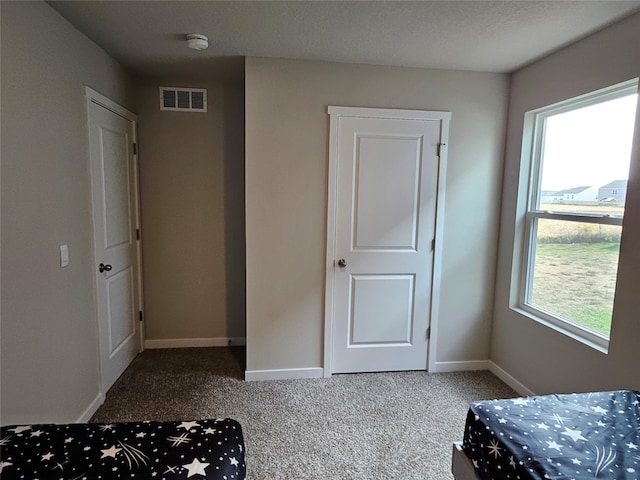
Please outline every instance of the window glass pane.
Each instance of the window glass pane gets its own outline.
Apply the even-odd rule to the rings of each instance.
[[[586,212],[619,215],[623,216],[635,119],[637,93],[559,114],[548,116],[545,121],[542,143],[540,180],[538,187],[537,209],[559,212]]]
[[[531,306],[605,336],[609,338],[616,281],[620,239],[623,227],[579,222],[539,219],[538,223],[534,262],[534,268],[528,302]]]

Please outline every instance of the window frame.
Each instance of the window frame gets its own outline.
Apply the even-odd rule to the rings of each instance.
[[[529,145],[528,152],[523,148],[521,166],[528,174],[519,188],[526,187],[526,195],[524,199],[523,227],[521,240],[522,249],[514,260],[520,264],[520,275],[517,296],[516,309],[530,318],[601,351],[608,352],[609,340],[610,336],[605,336],[567,320],[535,307],[530,304],[533,282],[538,224],[540,219],[544,219],[618,226],[622,227],[624,215],[572,212],[557,212],[539,209],[542,192],[540,186],[542,170],[543,145],[545,137],[546,119],[552,116],[638,93],[638,77],[628,81],[550,105],[526,112],[524,122],[523,147]]]

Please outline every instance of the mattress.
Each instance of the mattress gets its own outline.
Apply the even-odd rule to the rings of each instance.
[[[471,461],[480,479],[581,479],[588,478],[620,480],[625,479],[640,480],[640,392],[625,390],[576,394],[565,394],[476,402],[471,405],[468,412],[462,449]]]
[[[145,422],[102,424],[22,425],[2,427],[0,431],[0,469],[2,480],[21,479],[103,479],[177,479],[181,478],[245,480],[245,455],[242,431],[239,423],[231,419],[211,419],[207,420],[172,422]]]

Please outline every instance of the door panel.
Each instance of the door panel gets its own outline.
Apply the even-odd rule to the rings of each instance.
[[[354,179],[354,249],[415,250],[416,246],[420,157],[420,137],[388,136],[357,136],[356,168]],[[393,161],[386,160],[393,157]]]
[[[94,102],[89,101],[89,133],[92,185],[92,202],[94,226],[94,242],[101,373],[103,394],[107,391],[140,351],[140,329],[137,313],[140,307],[138,260],[138,247],[134,232],[137,227],[135,158],[133,154],[134,132],[134,122]],[[98,264],[109,266],[103,272],[99,271]]]
[[[346,116],[337,118],[336,164],[335,261],[333,270],[332,333],[332,373],[426,369],[428,346],[427,333],[430,317],[433,265],[433,243],[435,236],[439,157],[437,148],[441,142],[442,119],[375,118],[368,116]],[[337,259],[344,259],[346,266],[340,267]]]
[[[129,135],[101,127],[100,131],[102,152],[100,160],[100,166],[103,176],[101,188],[104,205],[104,220],[105,248],[111,248],[121,244],[131,242],[131,211],[129,199],[129,188],[130,180],[129,176],[128,145],[132,141]]]
[[[414,275],[352,275],[351,310],[349,317],[352,321],[350,339],[347,347],[368,347],[386,345],[410,345],[413,328],[414,280]]]
[[[135,309],[135,301],[133,297],[134,281],[132,268],[128,268],[111,276],[105,280],[106,284],[106,295],[108,300],[107,323],[109,330],[109,357],[112,358],[127,341],[136,333],[135,324],[136,320]]]

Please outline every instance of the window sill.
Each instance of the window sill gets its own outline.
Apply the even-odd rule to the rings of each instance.
[[[531,311],[520,306],[513,306],[509,308],[516,313],[529,319],[537,322],[557,332],[567,336],[573,339],[604,354],[608,354],[609,350],[609,340],[602,340],[601,342],[597,342],[578,333],[555,322],[550,321]]]

